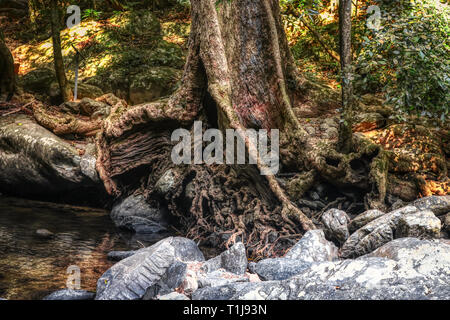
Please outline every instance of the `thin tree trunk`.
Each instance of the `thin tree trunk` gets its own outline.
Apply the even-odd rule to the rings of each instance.
[[[352,151],[353,147],[353,135],[352,131],[353,105],[352,65],[351,25],[352,4],[352,0],[340,0],[339,5],[339,31],[341,72],[342,100],[342,114],[339,133],[339,150],[344,153],[348,153]]]
[[[58,6],[57,0],[51,0],[51,21],[52,37],[54,58],[54,62],[56,75],[58,83],[60,88],[61,94],[63,101],[68,101],[72,100],[73,96],[70,86],[66,76],[63,58],[61,45],[60,30],[60,22]]]
[[[7,94],[6,101],[9,101],[12,97],[15,91],[16,85],[15,75],[14,68],[14,62],[13,57],[9,49],[6,45],[3,33],[0,29],[0,96],[4,89]]]

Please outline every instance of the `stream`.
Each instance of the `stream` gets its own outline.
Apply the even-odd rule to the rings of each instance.
[[[114,250],[128,250],[137,249],[155,242],[160,239],[152,239],[148,242],[144,239],[137,239],[132,235],[118,231],[109,217],[109,212],[105,210],[27,200],[0,196],[0,298],[11,299],[41,299],[53,291],[67,287],[66,283],[70,274],[67,269],[71,266],[77,266],[80,271],[81,289],[95,291],[97,279],[114,263],[107,260],[107,252]],[[35,232],[39,229],[46,229],[54,233],[54,237],[50,239],[39,238]]]

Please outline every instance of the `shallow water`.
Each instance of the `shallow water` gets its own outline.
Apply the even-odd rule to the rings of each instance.
[[[107,211],[103,210],[10,198],[0,197],[0,298],[13,299],[41,299],[50,292],[67,287],[66,283],[70,274],[67,273],[70,266],[78,266],[80,270],[81,289],[95,291],[97,279],[114,263],[107,260],[106,256],[109,251],[135,249],[150,242],[139,241],[126,234],[119,233],[110,219]],[[56,235],[53,239],[41,239],[35,235],[37,229],[47,229]]]

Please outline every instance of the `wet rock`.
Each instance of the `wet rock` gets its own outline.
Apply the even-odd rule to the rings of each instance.
[[[111,212],[111,218],[117,227],[127,229],[139,233],[157,233],[166,232],[168,224],[167,219],[167,214],[163,211],[157,208],[150,206],[142,195],[131,195],[118,204],[114,206]]]
[[[371,210],[369,210],[364,212],[360,214],[356,217],[350,222],[348,227],[350,232],[352,233],[362,227],[366,225],[372,221],[384,215],[385,213],[379,210],[375,209]]]
[[[400,218],[396,231],[395,236],[398,238],[408,237],[425,238],[440,238],[441,222],[435,215],[432,211],[427,210],[425,211],[421,211],[404,216]]]
[[[349,236],[348,223],[350,222],[350,218],[348,216],[344,211],[336,209],[329,209],[322,215],[321,220],[324,226],[324,232],[328,239],[336,241],[341,244],[345,242]]]
[[[296,275],[300,274],[309,268],[310,268],[312,263],[296,259],[278,258],[274,258],[272,259],[266,259],[262,260],[257,263],[249,263],[249,269],[250,271],[257,274],[263,281],[274,280],[283,280],[288,279]]]
[[[201,269],[208,273],[212,272],[221,268],[230,272],[240,275],[245,274],[247,268],[248,262],[244,245],[240,242],[238,242],[229,249],[218,256],[207,261],[205,263]]]
[[[305,233],[298,243],[293,246],[288,252],[284,258],[300,260],[307,262],[332,261],[338,259],[338,249],[333,243],[326,240],[323,230],[312,230]]]
[[[420,210],[430,210],[437,216],[439,216],[450,212],[450,195],[445,195],[447,196],[432,196],[421,198],[416,200],[411,204]]]
[[[388,213],[372,221],[355,232],[349,237],[340,250],[340,256],[343,258],[352,258],[364,255],[371,252],[394,239],[394,234],[401,216],[417,212],[417,208],[412,206],[408,206]]]
[[[90,292],[83,290],[63,289],[52,293],[49,295],[43,298],[43,300],[94,300],[95,294],[95,293]]]
[[[204,256],[193,241],[185,238],[175,237],[169,237],[147,248],[138,250],[135,254],[117,263],[104,273],[97,283],[97,300],[133,300],[142,299],[150,287],[158,283],[171,265],[176,261],[185,262],[200,261],[204,261]]]
[[[37,230],[36,231],[36,236],[42,239],[51,239],[55,237],[55,234],[50,231],[46,229],[39,229]]]
[[[0,118],[0,192],[21,196],[65,196],[72,195],[74,190],[93,188],[100,190],[103,186],[99,183],[92,180],[93,171],[92,163],[88,164],[90,168],[88,174],[85,166],[81,164],[82,160],[77,150],[69,144],[38,124],[33,120],[24,115],[19,114]]]
[[[157,300],[173,300],[171,301],[180,300],[190,300],[186,295],[178,293],[179,292],[174,292],[164,295],[158,297]]]
[[[112,251],[107,254],[107,259],[113,261],[120,261],[129,257],[135,254],[138,251]]]

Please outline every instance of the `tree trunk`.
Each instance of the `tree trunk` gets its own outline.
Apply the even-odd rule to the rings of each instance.
[[[6,101],[9,101],[12,97],[15,91],[16,85],[14,67],[14,62],[13,57],[10,51],[5,42],[4,36],[2,31],[0,29],[0,96],[5,91],[7,95],[6,97]]]
[[[62,98],[64,102],[72,100],[73,95],[71,90],[70,85],[66,77],[61,45],[60,30],[60,20],[59,15],[58,4],[57,0],[51,0],[51,14],[50,21],[51,19],[52,39],[53,45],[54,61],[56,76],[60,89]]]
[[[353,96],[352,73],[352,57],[351,34],[351,24],[352,4],[352,0],[340,0],[339,5],[339,30],[341,73],[342,99],[342,118],[340,126],[339,139],[339,148],[341,152],[348,153],[352,151],[353,145],[352,121],[353,117]]]
[[[373,184],[367,178],[371,160],[379,155],[377,147],[362,140],[356,152],[346,155],[336,152],[335,142],[321,141],[307,134],[294,113],[294,105],[299,102],[298,96],[306,95],[316,87],[299,75],[290,52],[282,26],[278,0],[247,0],[223,1],[216,7],[216,0],[191,0],[192,21],[188,55],[181,87],[169,99],[130,107],[120,100],[109,101],[112,106],[110,117],[104,121],[102,131],[97,140],[97,168],[108,192],[117,197],[124,197],[136,191],[144,193],[148,199],[168,208],[188,236],[205,241],[215,235],[220,235],[218,244],[225,239],[227,245],[240,237],[252,251],[249,255],[264,256],[274,254],[284,240],[314,228],[313,222],[294,203],[311,185],[316,176],[341,186],[353,185],[368,191]],[[257,169],[264,170],[266,166],[257,155],[257,165],[175,165],[169,160],[173,145],[170,141],[172,131],[180,127],[192,130],[193,121],[201,119],[207,122],[209,128],[218,128],[223,131],[228,128],[245,130],[246,128],[279,129],[282,167],[293,171],[306,173],[307,179],[296,176],[295,185],[299,191],[295,200],[289,197],[275,175],[261,176]],[[163,192],[157,187],[159,178],[169,176],[173,177],[170,189]],[[359,167],[354,171],[352,163],[364,157],[365,173]],[[251,140],[243,137],[248,152],[256,149]],[[381,178],[372,182],[382,187]]]

